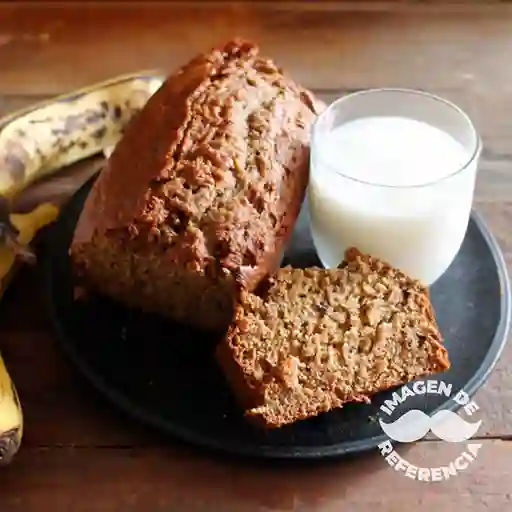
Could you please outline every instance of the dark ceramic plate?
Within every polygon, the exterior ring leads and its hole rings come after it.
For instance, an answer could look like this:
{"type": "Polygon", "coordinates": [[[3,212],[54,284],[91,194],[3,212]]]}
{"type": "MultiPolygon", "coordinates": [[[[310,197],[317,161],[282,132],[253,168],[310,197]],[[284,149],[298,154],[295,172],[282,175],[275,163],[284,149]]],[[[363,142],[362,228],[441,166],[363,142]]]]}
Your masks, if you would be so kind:
{"type": "MultiPolygon", "coordinates": [[[[206,334],[128,309],[103,298],[97,298],[85,305],[73,302],[73,288],[67,251],[77,219],[92,182],[91,180],[73,197],[50,233],[46,272],[51,313],[60,344],[80,372],[115,405],[145,423],[194,445],[240,455],[273,458],[324,458],[369,450],[386,439],[378,423],[379,407],[391,393],[385,392],[375,397],[372,404],[352,405],[288,427],[268,432],[260,431],[246,423],[212,357],[212,350],[216,340],[206,334]]],[[[462,249],[449,270],[432,288],[432,298],[453,366],[442,378],[456,390],[464,389],[470,396],[486,381],[504,346],[510,318],[509,283],[500,250],[481,218],[473,213],[462,249]]],[[[307,212],[304,208],[283,262],[298,266],[318,264],[308,229],[307,212]]],[[[455,402],[439,395],[422,395],[409,400],[407,405],[431,413],[440,408],[455,409],[455,402]]]]}

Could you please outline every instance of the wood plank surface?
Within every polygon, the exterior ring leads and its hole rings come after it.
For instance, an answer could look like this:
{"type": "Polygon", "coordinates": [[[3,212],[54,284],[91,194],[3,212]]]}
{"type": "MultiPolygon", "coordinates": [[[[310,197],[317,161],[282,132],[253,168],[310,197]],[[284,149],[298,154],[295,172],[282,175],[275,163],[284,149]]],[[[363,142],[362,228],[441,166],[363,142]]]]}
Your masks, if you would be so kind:
{"type": "MultiPolygon", "coordinates": [[[[197,52],[236,34],[253,39],[295,77],[328,101],[348,91],[371,87],[394,86],[418,88],[443,95],[465,108],[478,125],[485,147],[474,205],[484,215],[504,250],[509,270],[512,266],[512,69],[508,64],[512,47],[512,9],[501,2],[437,3],[435,10],[421,2],[324,2],[244,3],[143,6],[131,1],[122,5],[50,7],[23,3],[14,5],[0,4],[0,115],[44,98],[125,72],[149,68],[172,69],[197,52]]],[[[0,348],[19,391],[25,412],[26,432],[21,453],[0,477],[0,511],[145,511],[319,511],[323,512],[380,510],[452,511],[455,502],[466,510],[509,510],[511,502],[512,447],[512,348],[509,344],[492,376],[476,397],[485,421],[479,434],[482,447],[475,465],[448,482],[431,484],[414,482],[395,472],[377,455],[306,468],[256,466],[246,462],[228,462],[172,444],[113,410],[73,371],[56,346],[46,312],[38,267],[23,270],[2,300],[0,310],[0,348]]],[[[423,466],[442,464],[454,447],[426,440],[403,452],[403,456],[423,466]]],[[[68,190],[77,172],[53,180],[68,190]]]]}
{"type": "Polygon", "coordinates": [[[412,87],[470,91],[482,94],[491,85],[496,93],[512,88],[510,81],[501,80],[510,72],[504,64],[509,56],[511,8],[499,4],[454,10],[437,7],[425,12],[412,9],[346,10],[333,3],[331,9],[298,9],[294,3],[251,4],[232,2],[223,8],[214,8],[215,4],[146,7],[140,3],[126,3],[122,8],[114,5],[49,8],[35,4],[29,8],[2,5],[0,12],[0,93],[19,94],[54,94],[123,72],[146,68],[174,68],[196,53],[235,35],[256,39],[264,51],[286,67],[295,78],[311,88],[354,88],[397,85],[412,87]]]}
{"type": "MultiPolygon", "coordinates": [[[[303,467],[284,465],[251,466],[230,461],[212,460],[174,448],[120,449],[25,449],[0,480],[0,493],[3,512],[35,511],[110,512],[241,512],[302,512],[307,511],[326,512],[383,510],[393,512],[425,511],[448,512],[456,506],[467,512],[508,512],[511,503],[510,474],[510,460],[512,456],[512,443],[490,440],[482,443],[476,462],[464,472],[450,480],[432,483],[414,481],[391,469],[378,454],[361,457],[341,463],[303,467]],[[53,508],[41,509],[41,504],[51,503],[53,508]],[[79,499],[79,490],[91,497],[79,499]]],[[[400,453],[402,457],[421,466],[437,466],[457,454],[457,448],[446,443],[424,442],[400,453]]]]}

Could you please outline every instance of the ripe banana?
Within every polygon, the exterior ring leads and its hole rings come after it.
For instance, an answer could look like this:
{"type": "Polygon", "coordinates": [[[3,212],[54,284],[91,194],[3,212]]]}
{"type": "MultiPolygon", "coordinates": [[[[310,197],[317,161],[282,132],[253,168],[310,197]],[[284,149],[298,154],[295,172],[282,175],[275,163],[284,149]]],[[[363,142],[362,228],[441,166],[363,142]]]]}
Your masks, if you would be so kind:
{"type": "MultiPolygon", "coordinates": [[[[17,452],[21,443],[23,432],[23,415],[16,389],[5,366],[3,359],[0,354],[0,465],[8,464],[17,452]]],[[[53,205],[46,203],[37,207],[31,212],[24,214],[12,214],[9,221],[18,234],[17,243],[26,246],[33,238],[37,231],[54,220],[58,215],[58,208],[53,205]]],[[[7,281],[11,277],[15,262],[14,252],[8,245],[0,245],[0,298],[7,281]]]]}
{"type": "Polygon", "coordinates": [[[16,389],[9,375],[2,358],[0,356],[0,464],[4,465],[9,463],[17,452],[20,446],[23,433],[23,418],[22,411],[16,389]]]}
{"type": "MultiPolygon", "coordinates": [[[[12,201],[32,183],[55,172],[61,168],[101,152],[109,153],[121,136],[127,123],[163,82],[164,77],[154,71],[121,76],[33,106],[0,119],[0,299],[21,261],[34,261],[29,244],[40,229],[55,220],[59,213],[59,206],[44,202],[28,213],[18,214],[9,212],[12,201]]],[[[15,387],[0,355],[0,463],[8,463],[16,453],[20,446],[23,428],[23,415],[15,387]]]]}
{"type": "Polygon", "coordinates": [[[157,75],[139,73],[135,75],[124,75],[52,100],[34,105],[28,109],[12,114],[0,121],[3,126],[0,136],[0,195],[10,199],[34,181],[63,167],[100,152],[105,148],[115,145],[122,134],[124,128],[135,112],[141,109],[149,98],[162,83],[163,78],[157,75]]]}

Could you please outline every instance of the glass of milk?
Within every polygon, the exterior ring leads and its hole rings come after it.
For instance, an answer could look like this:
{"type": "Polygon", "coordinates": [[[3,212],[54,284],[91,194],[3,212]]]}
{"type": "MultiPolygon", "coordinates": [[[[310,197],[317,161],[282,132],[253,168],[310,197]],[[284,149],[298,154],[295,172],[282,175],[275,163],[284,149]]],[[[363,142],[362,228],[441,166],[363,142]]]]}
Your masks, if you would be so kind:
{"type": "Polygon", "coordinates": [[[476,172],[481,149],[480,138],[470,119],[460,108],[441,98],[418,91],[402,89],[375,89],[348,95],[335,101],[317,119],[312,132],[310,183],[308,192],[313,239],[321,262],[327,268],[336,267],[343,259],[345,250],[351,246],[382,259],[428,285],[433,284],[447,269],[458,253],[466,232],[473,200],[476,172]]]}

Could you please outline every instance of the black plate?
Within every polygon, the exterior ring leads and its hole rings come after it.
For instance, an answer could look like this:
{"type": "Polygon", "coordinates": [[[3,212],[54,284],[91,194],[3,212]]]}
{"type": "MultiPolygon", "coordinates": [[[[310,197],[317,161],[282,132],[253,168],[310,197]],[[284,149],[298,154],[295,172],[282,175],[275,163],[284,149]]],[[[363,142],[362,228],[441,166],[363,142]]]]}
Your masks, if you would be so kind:
{"type": "MultiPolygon", "coordinates": [[[[91,184],[92,179],[71,200],[50,234],[46,270],[50,307],[58,339],[78,370],[114,404],[147,424],[190,443],[239,455],[273,458],[317,458],[337,456],[368,450],[386,439],[376,419],[380,406],[390,393],[380,393],[370,405],[352,405],[288,427],[268,432],[260,431],[246,423],[212,357],[211,349],[216,341],[207,335],[140,312],[131,311],[104,298],[97,298],[86,305],[73,302],[73,288],[67,251],[77,219],[91,184]]],[[[453,366],[442,378],[456,389],[463,389],[471,395],[485,382],[504,346],[510,318],[509,282],[500,250],[481,218],[473,213],[462,249],[449,270],[432,288],[432,298],[453,366]]],[[[308,229],[307,212],[304,208],[283,262],[299,266],[318,264],[308,229]]],[[[431,414],[440,407],[454,409],[456,403],[441,396],[425,395],[410,400],[410,405],[431,414]]]]}

